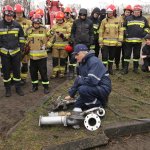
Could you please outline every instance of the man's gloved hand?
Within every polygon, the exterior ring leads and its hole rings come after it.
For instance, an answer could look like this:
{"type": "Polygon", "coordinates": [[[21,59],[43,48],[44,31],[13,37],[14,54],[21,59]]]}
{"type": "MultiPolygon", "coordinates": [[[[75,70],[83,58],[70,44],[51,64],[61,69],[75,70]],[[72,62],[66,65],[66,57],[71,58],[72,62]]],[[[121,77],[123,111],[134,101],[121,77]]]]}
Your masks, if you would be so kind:
{"type": "Polygon", "coordinates": [[[29,44],[26,44],[24,48],[24,52],[25,54],[29,54],[30,50],[30,48],[29,44]]]}

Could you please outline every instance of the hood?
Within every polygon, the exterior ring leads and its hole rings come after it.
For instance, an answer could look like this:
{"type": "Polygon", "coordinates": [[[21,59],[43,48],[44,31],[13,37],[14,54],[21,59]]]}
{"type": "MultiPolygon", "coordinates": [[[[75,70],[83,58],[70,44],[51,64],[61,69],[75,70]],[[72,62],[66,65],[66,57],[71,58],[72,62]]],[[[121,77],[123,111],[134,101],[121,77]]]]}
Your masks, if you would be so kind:
{"type": "Polygon", "coordinates": [[[87,9],[83,8],[81,8],[79,12],[79,16],[80,14],[84,14],[87,15],[87,9]]]}
{"type": "Polygon", "coordinates": [[[100,10],[97,6],[96,8],[94,8],[91,14],[91,16],[95,15],[93,14],[97,12],[100,16],[100,10]]]}

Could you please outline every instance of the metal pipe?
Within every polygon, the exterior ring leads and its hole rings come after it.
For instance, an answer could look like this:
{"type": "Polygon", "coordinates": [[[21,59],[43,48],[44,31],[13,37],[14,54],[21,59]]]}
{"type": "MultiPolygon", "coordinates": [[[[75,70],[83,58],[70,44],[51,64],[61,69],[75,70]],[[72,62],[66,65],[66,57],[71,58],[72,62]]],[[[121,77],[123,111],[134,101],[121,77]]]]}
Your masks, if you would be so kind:
{"type": "Polygon", "coordinates": [[[60,124],[64,124],[62,125],[66,126],[66,116],[49,116],[43,117],[45,116],[40,116],[39,119],[39,126],[44,125],[49,125],[60,124]]]}

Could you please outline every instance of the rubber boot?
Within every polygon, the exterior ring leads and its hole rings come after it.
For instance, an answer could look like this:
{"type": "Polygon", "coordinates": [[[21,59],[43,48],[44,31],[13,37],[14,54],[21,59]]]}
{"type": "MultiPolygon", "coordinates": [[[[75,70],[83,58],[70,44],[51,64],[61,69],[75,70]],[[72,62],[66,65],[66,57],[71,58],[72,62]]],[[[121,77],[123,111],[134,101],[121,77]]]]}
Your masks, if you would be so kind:
{"type": "Polygon", "coordinates": [[[133,63],[133,72],[137,74],[139,74],[138,68],[139,66],[139,62],[135,61],[133,63]]]}
{"type": "Polygon", "coordinates": [[[122,74],[125,75],[123,74],[128,74],[128,72],[129,62],[124,62],[124,66],[122,74]]]}
{"type": "Polygon", "coordinates": [[[38,84],[33,84],[32,87],[31,92],[36,92],[38,89],[38,84]]]}
{"type": "Polygon", "coordinates": [[[6,87],[6,90],[5,97],[10,97],[11,95],[11,87],[6,87]]]}
{"type": "Polygon", "coordinates": [[[24,92],[22,90],[20,86],[16,87],[16,93],[20,96],[24,96],[24,92]]]}
{"type": "Polygon", "coordinates": [[[108,65],[108,70],[109,74],[113,75],[114,73],[113,72],[112,65],[113,67],[113,62],[109,62],[108,65]]]}
{"type": "Polygon", "coordinates": [[[65,75],[65,66],[60,66],[60,71],[58,76],[60,77],[58,78],[63,78],[65,75]]]}

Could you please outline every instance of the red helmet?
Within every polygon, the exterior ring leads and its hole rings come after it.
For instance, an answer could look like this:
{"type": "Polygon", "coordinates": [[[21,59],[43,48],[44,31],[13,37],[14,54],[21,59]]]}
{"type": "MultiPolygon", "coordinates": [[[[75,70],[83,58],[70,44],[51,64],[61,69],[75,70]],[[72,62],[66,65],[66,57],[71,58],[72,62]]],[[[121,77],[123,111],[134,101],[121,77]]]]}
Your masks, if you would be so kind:
{"type": "Polygon", "coordinates": [[[132,6],[131,5],[127,5],[124,9],[124,10],[128,10],[132,11],[132,6]]]}
{"type": "Polygon", "coordinates": [[[35,13],[35,10],[33,10],[29,12],[29,17],[32,18],[35,13]]]}
{"type": "Polygon", "coordinates": [[[106,12],[108,13],[109,12],[114,12],[116,9],[116,7],[112,4],[110,5],[106,8],[106,12]]]}
{"type": "Polygon", "coordinates": [[[65,51],[70,52],[74,51],[73,50],[73,47],[69,45],[66,45],[65,47],[65,51]]]}
{"type": "Polygon", "coordinates": [[[9,16],[14,16],[14,13],[13,8],[9,5],[7,5],[3,7],[3,14],[9,16]]]}
{"type": "Polygon", "coordinates": [[[140,5],[136,5],[133,7],[133,11],[137,11],[136,10],[138,11],[142,11],[142,6],[140,5]]]}
{"type": "Polygon", "coordinates": [[[42,18],[44,16],[44,12],[43,9],[38,8],[35,12],[36,14],[40,14],[42,18]]]}
{"type": "Polygon", "coordinates": [[[65,16],[63,12],[59,11],[60,12],[57,12],[55,17],[56,19],[57,20],[64,19],[65,16]]]}
{"type": "Polygon", "coordinates": [[[70,7],[66,7],[64,10],[64,13],[71,13],[72,11],[70,7]]]}
{"type": "Polygon", "coordinates": [[[19,13],[25,12],[24,11],[24,9],[22,5],[18,4],[17,3],[14,7],[14,12],[19,13]]]}
{"type": "Polygon", "coordinates": [[[32,18],[32,22],[35,23],[43,24],[42,23],[42,18],[40,14],[34,14],[32,18]]]}

